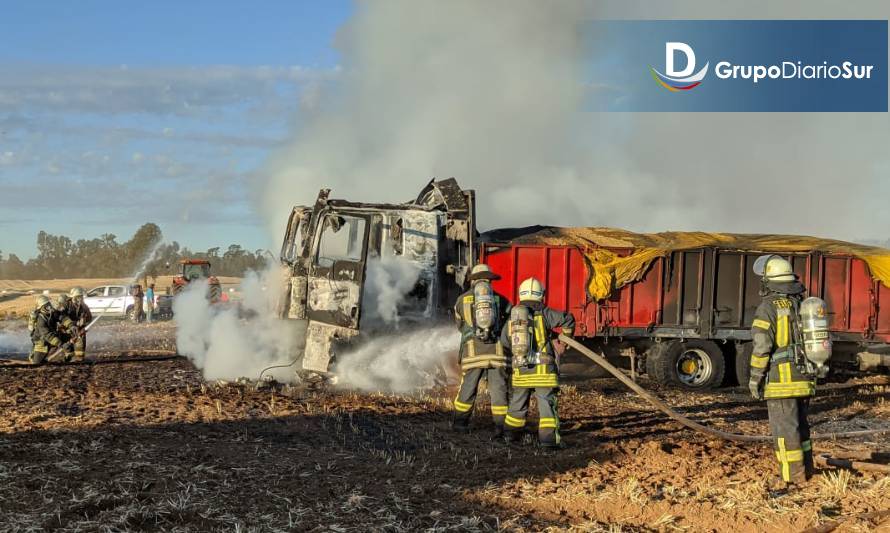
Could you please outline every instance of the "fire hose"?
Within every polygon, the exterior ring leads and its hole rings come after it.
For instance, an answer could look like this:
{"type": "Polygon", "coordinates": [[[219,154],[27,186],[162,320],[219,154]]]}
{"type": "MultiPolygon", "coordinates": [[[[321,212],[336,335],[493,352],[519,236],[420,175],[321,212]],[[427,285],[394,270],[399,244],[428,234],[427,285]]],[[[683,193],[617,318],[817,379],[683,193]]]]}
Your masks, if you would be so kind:
{"type": "MultiPolygon", "coordinates": [[[[730,441],[739,442],[758,442],[771,441],[773,437],[766,435],[755,435],[739,434],[726,432],[698,423],[679,413],[653,394],[640,386],[628,377],[620,370],[611,364],[603,357],[571,338],[561,334],[558,339],[590,359],[608,372],[641,397],[665,414],[680,424],[693,430],[730,441]]],[[[824,456],[819,456],[826,465],[837,466],[846,466],[859,469],[890,473],[890,466],[867,463],[839,460],[824,456]]],[[[847,438],[890,433],[890,429],[868,430],[813,434],[813,438],[847,438]]]]}

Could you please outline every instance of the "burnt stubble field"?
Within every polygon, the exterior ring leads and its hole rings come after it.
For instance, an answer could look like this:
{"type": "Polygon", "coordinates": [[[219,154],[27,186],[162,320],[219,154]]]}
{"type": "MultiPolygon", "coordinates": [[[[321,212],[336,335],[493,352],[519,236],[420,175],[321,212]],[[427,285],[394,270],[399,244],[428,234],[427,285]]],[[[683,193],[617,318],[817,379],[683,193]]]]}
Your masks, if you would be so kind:
{"type": "MultiPolygon", "coordinates": [[[[868,513],[890,509],[890,480],[879,475],[826,469],[798,493],[781,496],[769,493],[766,482],[774,472],[773,451],[767,446],[728,443],[683,430],[610,379],[567,378],[562,391],[561,412],[567,449],[545,453],[530,442],[510,448],[491,439],[486,403],[479,403],[473,433],[458,436],[447,428],[453,386],[404,396],[291,386],[259,391],[247,384],[207,382],[184,357],[166,360],[26,368],[9,364],[0,367],[0,530],[6,531],[419,531],[796,531],[842,518],[838,531],[868,531],[888,527],[868,513]]],[[[816,431],[844,430],[890,423],[890,378],[881,376],[849,380],[826,389],[813,403],[812,418],[816,431]]],[[[684,394],[661,389],[657,392],[698,420],[734,432],[765,433],[766,408],[735,389],[716,393],[684,394]]],[[[150,354],[170,348],[173,325],[107,324],[116,337],[139,339],[91,356],[102,360],[139,355],[138,343],[150,354]]],[[[817,453],[888,452],[887,436],[864,440],[816,441],[817,453]]]]}

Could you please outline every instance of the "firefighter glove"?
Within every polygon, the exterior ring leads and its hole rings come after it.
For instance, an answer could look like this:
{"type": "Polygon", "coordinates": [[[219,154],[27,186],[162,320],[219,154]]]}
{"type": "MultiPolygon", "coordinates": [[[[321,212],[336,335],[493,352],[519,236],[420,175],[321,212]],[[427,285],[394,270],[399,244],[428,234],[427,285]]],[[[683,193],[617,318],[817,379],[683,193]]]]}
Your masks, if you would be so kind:
{"type": "Polygon", "coordinates": [[[753,398],[757,400],[762,400],[763,396],[762,377],[752,375],[749,381],[749,389],[753,398]]]}

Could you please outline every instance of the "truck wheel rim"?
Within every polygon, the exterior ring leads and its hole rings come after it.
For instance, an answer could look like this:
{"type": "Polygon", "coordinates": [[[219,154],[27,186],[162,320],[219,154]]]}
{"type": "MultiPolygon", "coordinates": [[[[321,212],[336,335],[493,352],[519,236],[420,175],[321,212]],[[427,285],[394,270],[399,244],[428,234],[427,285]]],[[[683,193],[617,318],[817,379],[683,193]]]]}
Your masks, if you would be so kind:
{"type": "Polygon", "coordinates": [[[692,386],[699,386],[708,382],[713,372],[713,366],[710,356],[703,349],[692,348],[684,351],[677,360],[676,368],[678,377],[681,383],[692,386]]]}

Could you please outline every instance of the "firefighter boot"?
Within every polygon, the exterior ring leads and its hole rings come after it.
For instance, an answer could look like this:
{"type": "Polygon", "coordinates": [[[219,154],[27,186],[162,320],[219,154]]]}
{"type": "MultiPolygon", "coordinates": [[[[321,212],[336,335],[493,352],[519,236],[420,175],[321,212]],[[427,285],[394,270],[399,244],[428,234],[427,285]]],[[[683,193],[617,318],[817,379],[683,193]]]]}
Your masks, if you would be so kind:
{"type": "Polygon", "coordinates": [[[469,421],[470,423],[470,418],[467,416],[461,416],[455,413],[452,418],[450,426],[453,431],[457,433],[465,434],[470,432],[469,421]]]}

